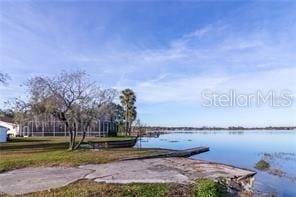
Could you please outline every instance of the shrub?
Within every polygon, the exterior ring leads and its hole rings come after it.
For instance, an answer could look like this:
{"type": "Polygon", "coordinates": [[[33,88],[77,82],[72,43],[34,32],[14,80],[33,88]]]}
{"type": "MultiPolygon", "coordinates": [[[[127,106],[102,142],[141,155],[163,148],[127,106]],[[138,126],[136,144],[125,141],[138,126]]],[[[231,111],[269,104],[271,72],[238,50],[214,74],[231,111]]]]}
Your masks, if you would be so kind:
{"type": "Polygon", "coordinates": [[[200,197],[219,197],[226,193],[226,188],[222,185],[212,180],[208,179],[198,179],[196,183],[195,196],[200,197]]]}
{"type": "Polygon", "coordinates": [[[255,168],[256,168],[260,170],[267,170],[270,166],[270,165],[267,161],[263,160],[261,160],[257,162],[255,168]]]}

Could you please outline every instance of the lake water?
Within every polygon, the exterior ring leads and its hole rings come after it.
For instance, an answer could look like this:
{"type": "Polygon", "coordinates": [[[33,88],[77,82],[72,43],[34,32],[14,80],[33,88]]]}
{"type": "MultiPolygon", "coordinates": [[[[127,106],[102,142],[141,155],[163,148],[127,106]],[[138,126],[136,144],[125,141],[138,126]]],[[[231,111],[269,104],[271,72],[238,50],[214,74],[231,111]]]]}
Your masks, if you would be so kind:
{"type": "Polygon", "coordinates": [[[254,191],[269,192],[276,192],[280,196],[296,196],[296,180],[291,178],[280,177],[256,170],[254,166],[260,159],[265,158],[270,162],[272,168],[280,169],[291,177],[296,177],[296,131],[204,131],[186,132],[182,131],[182,132],[163,134],[156,138],[152,137],[145,137],[136,145],[143,147],[152,147],[174,149],[180,150],[200,146],[206,146],[210,148],[209,152],[204,153],[191,157],[193,158],[235,165],[235,166],[248,168],[257,171],[254,191]]]}

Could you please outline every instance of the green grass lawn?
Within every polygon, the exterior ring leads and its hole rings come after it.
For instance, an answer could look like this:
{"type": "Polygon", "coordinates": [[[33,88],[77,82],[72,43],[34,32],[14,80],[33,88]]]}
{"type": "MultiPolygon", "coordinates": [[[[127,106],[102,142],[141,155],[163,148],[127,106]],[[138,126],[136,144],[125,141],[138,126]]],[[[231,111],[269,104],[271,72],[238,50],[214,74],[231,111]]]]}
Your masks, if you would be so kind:
{"type": "Polygon", "coordinates": [[[57,196],[103,196],[110,197],[108,196],[117,197],[127,196],[136,197],[155,197],[178,196],[194,196],[192,192],[191,188],[183,192],[184,188],[177,184],[164,184],[166,183],[160,184],[113,184],[97,183],[93,181],[89,180],[81,180],[61,188],[55,189],[49,191],[45,191],[32,193],[25,195],[21,195],[24,196],[57,196]]]}
{"type": "MultiPolygon", "coordinates": [[[[19,168],[35,166],[76,166],[84,164],[99,164],[126,158],[156,154],[160,152],[162,153],[166,152],[165,150],[151,149],[123,148],[94,150],[82,149],[71,151],[67,150],[68,144],[68,138],[38,137],[31,137],[29,138],[12,138],[11,142],[0,144],[0,172],[19,168]]],[[[134,137],[111,137],[109,138],[87,138],[87,140],[107,141],[131,139],[134,137]]]]}
{"type": "MultiPolygon", "coordinates": [[[[68,138],[38,137],[32,137],[28,138],[12,138],[11,142],[0,145],[0,172],[4,172],[10,170],[27,167],[52,166],[75,166],[87,164],[100,164],[127,158],[152,155],[167,152],[167,150],[157,149],[118,148],[114,149],[103,149],[99,150],[81,149],[73,151],[67,150],[67,146],[68,138]],[[27,146],[34,144],[34,148],[27,146]]],[[[198,181],[197,184],[188,184],[186,185],[170,183],[138,184],[112,184],[98,183],[91,180],[80,180],[66,186],[48,191],[44,191],[32,193],[23,196],[142,196],[151,196],[155,197],[160,196],[196,196],[205,197],[209,196],[213,197],[220,196],[218,185],[209,180],[198,181]]],[[[93,140],[104,141],[132,139],[133,138],[117,137],[110,138],[88,138],[85,140],[93,140]]]]}
{"type": "MultiPolygon", "coordinates": [[[[58,147],[67,147],[69,142],[69,137],[12,137],[8,142],[4,143],[0,143],[0,150],[14,149],[31,148],[38,148],[43,146],[58,147]]],[[[115,141],[130,140],[136,138],[132,136],[120,136],[116,137],[86,137],[83,142],[94,141],[115,141]]],[[[77,143],[81,138],[77,137],[76,139],[77,143]]]]}
{"type": "Polygon", "coordinates": [[[211,197],[232,196],[220,190],[222,186],[209,179],[205,179],[199,180],[194,184],[163,183],[143,183],[121,184],[114,184],[98,183],[92,180],[87,180],[83,179],[85,180],[80,180],[66,186],[60,188],[54,189],[47,191],[36,192],[27,194],[21,196],[30,196],[34,197],[43,196],[104,196],[119,197],[123,196],[138,197],[175,197],[179,196],[194,197],[211,197]]]}
{"type": "MultiPolygon", "coordinates": [[[[4,143],[0,144],[0,147],[3,146],[10,144],[14,144],[14,145],[23,143],[24,144],[29,142],[32,143],[44,143],[48,142],[52,143],[69,142],[69,137],[13,137],[6,143],[4,143]]],[[[133,139],[136,137],[130,136],[118,136],[116,137],[86,137],[84,141],[86,142],[89,141],[116,141],[133,139]]],[[[76,141],[77,140],[78,141],[82,138],[77,137],[76,141]]]]}
{"type": "MultiPolygon", "coordinates": [[[[12,142],[22,142],[43,141],[60,142],[68,141],[69,137],[13,137],[11,138],[12,142]]],[[[95,140],[99,141],[110,140],[118,140],[133,139],[136,137],[132,136],[117,136],[115,137],[87,137],[84,139],[89,140],[95,140]]],[[[78,138],[79,140],[79,137],[78,138]]]]}
{"type": "Polygon", "coordinates": [[[155,154],[156,152],[162,150],[144,149],[127,148],[117,149],[107,149],[96,151],[85,149],[78,150],[74,151],[69,151],[64,148],[41,148],[37,149],[32,149],[12,150],[0,151],[0,172],[19,168],[37,166],[76,166],[84,164],[99,164],[126,158],[155,154]]]}

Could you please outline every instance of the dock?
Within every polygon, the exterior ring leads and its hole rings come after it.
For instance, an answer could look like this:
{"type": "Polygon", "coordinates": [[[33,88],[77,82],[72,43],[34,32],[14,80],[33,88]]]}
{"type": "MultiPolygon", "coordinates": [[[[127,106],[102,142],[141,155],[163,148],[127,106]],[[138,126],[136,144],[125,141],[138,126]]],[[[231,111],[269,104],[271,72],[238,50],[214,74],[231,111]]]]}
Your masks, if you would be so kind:
{"type": "Polygon", "coordinates": [[[209,151],[209,147],[196,147],[194,148],[182,150],[174,150],[173,152],[166,154],[167,159],[169,157],[190,157],[190,156],[202,153],[207,152],[209,151]]]}
{"type": "Polygon", "coordinates": [[[189,157],[198,154],[202,153],[207,152],[210,150],[209,147],[196,147],[194,148],[182,150],[174,150],[168,149],[167,151],[169,152],[165,153],[161,153],[153,155],[146,156],[140,157],[126,158],[122,160],[127,160],[144,159],[161,158],[165,158],[182,157],[189,157]]]}

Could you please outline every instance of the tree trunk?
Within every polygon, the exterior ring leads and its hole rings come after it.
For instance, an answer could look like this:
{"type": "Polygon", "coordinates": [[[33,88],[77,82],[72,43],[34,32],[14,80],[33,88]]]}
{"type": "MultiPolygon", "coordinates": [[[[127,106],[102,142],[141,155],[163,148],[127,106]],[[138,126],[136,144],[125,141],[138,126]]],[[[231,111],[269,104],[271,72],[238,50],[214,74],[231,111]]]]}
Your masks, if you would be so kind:
{"type": "Polygon", "coordinates": [[[72,150],[73,146],[73,134],[71,128],[70,128],[68,123],[66,121],[66,130],[69,134],[69,139],[70,137],[69,141],[69,145],[68,150],[72,150]]]}
{"type": "Polygon", "coordinates": [[[129,133],[129,137],[131,134],[132,121],[129,121],[130,125],[129,123],[129,130],[128,128],[129,133]]]}
{"type": "Polygon", "coordinates": [[[70,136],[69,149],[69,150],[73,150],[74,145],[73,142],[73,133],[71,129],[69,132],[70,136]]]}
{"type": "Polygon", "coordinates": [[[74,128],[73,129],[73,145],[72,150],[76,149],[75,148],[76,140],[77,130],[77,126],[75,122],[73,124],[74,128]]]}
{"type": "Polygon", "coordinates": [[[74,150],[78,149],[83,141],[84,141],[86,134],[86,133],[84,130],[82,138],[79,142],[74,148],[74,150]]]}
{"type": "Polygon", "coordinates": [[[124,123],[126,124],[125,127],[125,136],[127,136],[129,128],[129,122],[127,121],[124,123]]]}
{"type": "Polygon", "coordinates": [[[128,106],[126,106],[126,112],[125,117],[126,115],[125,119],[126,121],[125,130],[125,136],[127,136],[129,128],[128,115],[128,106]]]}
{"type": "Polygon", "coordinates": [[[83,130],[83,135],[81,139],[78,144],[74,147],[75,150],[78,149],[84,140],[86,135],[86,131],[88,130],[90,123],[88,123],[88,126],[84,129],[83,130]]]}

